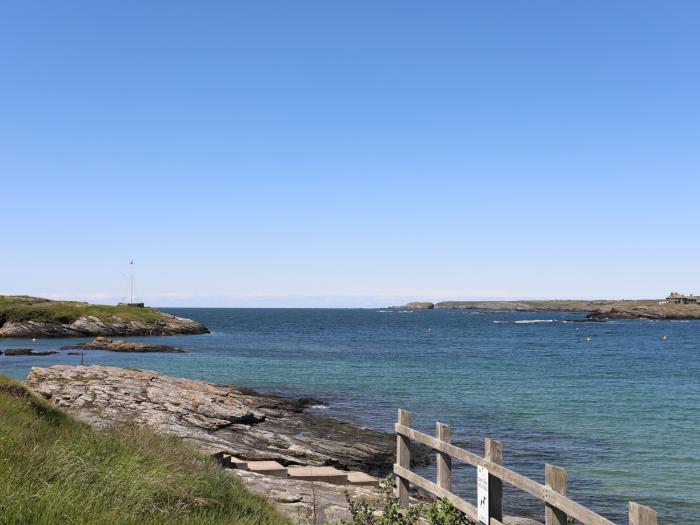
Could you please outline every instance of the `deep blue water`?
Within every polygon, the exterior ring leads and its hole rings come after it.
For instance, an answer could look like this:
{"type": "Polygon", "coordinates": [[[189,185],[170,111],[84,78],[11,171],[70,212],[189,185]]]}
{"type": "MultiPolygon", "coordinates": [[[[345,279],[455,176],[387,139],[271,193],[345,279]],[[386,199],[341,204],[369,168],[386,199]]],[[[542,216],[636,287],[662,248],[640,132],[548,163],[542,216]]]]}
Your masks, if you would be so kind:
{"type": "MultiPolygon", "coordinates": [[[[170,309],[174,313],[204,322],[214,333],[198,336],[135,338],[183,346],[188,354],[123,354],[92,351],[85,356],[88,363],[153,369],[162,373],[251,386],[268,392],[321,398],[330,404],[325,413],[370,427],[391,430],[398,406],[414,412],[414,426],[432,434],[436,420],[452,424],[454,440],[482,454],[484,436],[502,441],[505,465],[542,482],[545,461],[569,470],[569,493],[577,500],[617,522],[626,523],[628,499],[655,507],[662,523],[700,523],[700,322],[647,321],[643,320],[577,324],[561,320],[581,318],[580,314],[438,311],[403,313],[374,310],[296,309],[170,309]]],[[[63,354],[47,358],[0,357],[0,372],[24,379],[31,366],[78,362],[79,358],[63,354]]],[[[506,491],[506,512],[539,513],[541,506],[520,492],[506,491]]],[[[21,345],[41,349],[57,348],[70,340],[0,340],[0,349],[21,345]]],[[[456,489],[474,501],[474,471],[465,467],[457,470],[456,489]]]]}

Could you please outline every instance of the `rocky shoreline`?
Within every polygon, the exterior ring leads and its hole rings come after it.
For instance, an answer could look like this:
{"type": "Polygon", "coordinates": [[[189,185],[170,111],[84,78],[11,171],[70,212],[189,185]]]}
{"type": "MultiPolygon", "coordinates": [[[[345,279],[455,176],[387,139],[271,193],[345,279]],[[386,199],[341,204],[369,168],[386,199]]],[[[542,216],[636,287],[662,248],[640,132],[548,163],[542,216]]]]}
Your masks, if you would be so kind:
{"type": "Polygon", "coordinates": [[[48,338],[98,336],[133,336],[156,335],[180,335],[209,333],[209,331],[204,325],[192,320],[161,312],[158,320],[125,320],[118,317],[103,319],[93,316],[81,317],[70,323],[65,323],[34,321],[7,321],[0,325],[0,337],[17,338],[48,338]]]}
{"type": "MultiPolygon", "coordinates": [[[[196,448],[211,454],[223,452],[247,460],[275,460],[283,465],[332,466],[344,469],[358,469],[381,475],[388,473],[394,460],[395,438],[393,434],[356,427],[333,418],[310,414],[307,410],[309,403],[318,404],[317,400],[293,400],[261,394],[249,389],[166,376],[154,372],[93,365],[89,367],[59,365],[48,368],[32,368],[26,383],[31,390],[70,412],[79,419],[100,429],[124,421],[148,426],[160,433],[178,436],[196,448]]],[[[413,455],[417,464],[428,464],[434,459],[427,449],[417,449],[413,455]]]]}
{"type": "MultiPolygon", "coordinates": [[[[226,453],[247,461],[276,461],[285,466],[331,466],[344,470],[358,470],[381,476],[389,474],[395,458],[396,439],[394,434],[355,427],[336,419],[308,413],[308,408],[321,402],[312,398],[290,399],[260,394],[250,389],[166,376],[150,371],[98,366],[74,366],[58,365],[48,368],[33,368],[25,383],[30,390],[67,411],[77,418],[97,428],[103,428],[122,423],[146,425],[159,433],[176,436],[203,452],[219,458],[226,453]]],[[[345,493],[355,500],[363,498],[376,505],[380,499],[378,490],[370,486],[351,486],[262,474],[234,468],[227,472],[241,480],[250,490],[266,497],[285,515],[300,522],[326,522],[350,519],[345,493]]],[[[434,463],[434,452],[424,446],[412,446],[412,466],[434,463]]],[[[506,516],[505,525],[539,525],[536,520],[506,516]]],[[[412,493],[412,504],[424,502],[427,498],[421,493],[412,493]]]]}
{"type": "Polygon", "coordinates": [[[641,319],[664,320],[696,320],[700,319],[700,306],[694,305],[641,305],[635,306],[615,305],[591,312],[587,317],[588,320],[623,319],[641,319]]]}

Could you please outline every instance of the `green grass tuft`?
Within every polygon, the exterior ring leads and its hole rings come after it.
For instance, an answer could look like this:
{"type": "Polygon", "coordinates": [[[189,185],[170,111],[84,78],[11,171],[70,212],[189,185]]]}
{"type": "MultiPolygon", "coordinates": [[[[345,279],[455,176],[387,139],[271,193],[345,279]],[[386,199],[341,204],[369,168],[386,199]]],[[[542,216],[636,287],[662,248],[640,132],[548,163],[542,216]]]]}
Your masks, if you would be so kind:
{"type": "Polygon", "coordinates": [[[21,384],[0,375],[0,522],[11,524],[110,523],[139,524],[172,523],[289,525],[289,521],[281,516],[263,499],[248,492],[239,481],[228,475],[209,458],[188,448],[178,438],[166,438],[144,428],[128,425],[102,431],[94,430],[27,391],[21,384]]]}

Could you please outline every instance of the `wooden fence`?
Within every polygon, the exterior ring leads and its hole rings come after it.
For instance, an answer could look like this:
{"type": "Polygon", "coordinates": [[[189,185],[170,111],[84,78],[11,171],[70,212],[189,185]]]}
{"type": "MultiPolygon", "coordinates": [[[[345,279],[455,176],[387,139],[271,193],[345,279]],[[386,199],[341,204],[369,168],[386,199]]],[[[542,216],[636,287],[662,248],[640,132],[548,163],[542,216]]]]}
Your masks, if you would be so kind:
{"type": "MultiPolygon", "coordinates": [[[[411,429],[411,413],[400,409],[395,427],[397,438],[397,456],[393,471],[397,478],[399,499],[404,507],[409,508],[409,483],[414,485],[439,498],[445,498],[474,521],[479,522],[479,513],[485,525],[502,525],[503,515],[502,506],[504,482],[530,494],[545,503],[545,525],[567,525],[567,517],[573,518],[583,525],[615,525],[614,523],[577,503],[566,496],[567,484],[567,473],[565,469],[551,465],[545,465],[545,485],[541,484],[502,466],[502,445],[497,441],[486,439],[484,457],[451,445],[451,430],[448,425],[436,423],[436,437],[411,429]],[[488,482],[482,484],[483,499],[481,513],[478,508],[451,492],[452,458],[482,469],[482,478],[488,482]],[[433,448],[437,454],[437,479],[434,483],[410,471],[410,439],[433,448]]],[[[657,513],[652,509],[630,501],[629,506],[629,525],[657,525],[657,513]]]]}

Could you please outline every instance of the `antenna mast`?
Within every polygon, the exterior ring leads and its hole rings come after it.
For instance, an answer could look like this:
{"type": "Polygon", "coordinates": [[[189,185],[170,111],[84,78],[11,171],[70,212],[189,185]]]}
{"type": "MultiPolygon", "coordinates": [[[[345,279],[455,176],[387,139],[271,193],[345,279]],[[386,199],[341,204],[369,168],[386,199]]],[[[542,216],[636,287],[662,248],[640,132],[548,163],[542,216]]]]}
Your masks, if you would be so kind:
{"type": "Polygon", "coordinates": [[[133,290],[134,274],[133,276],[134,268],[134,262],[135,261],[131,260],[130,265],[131,272],[130,273],[130,303],[133,303],[133,290]]]}

